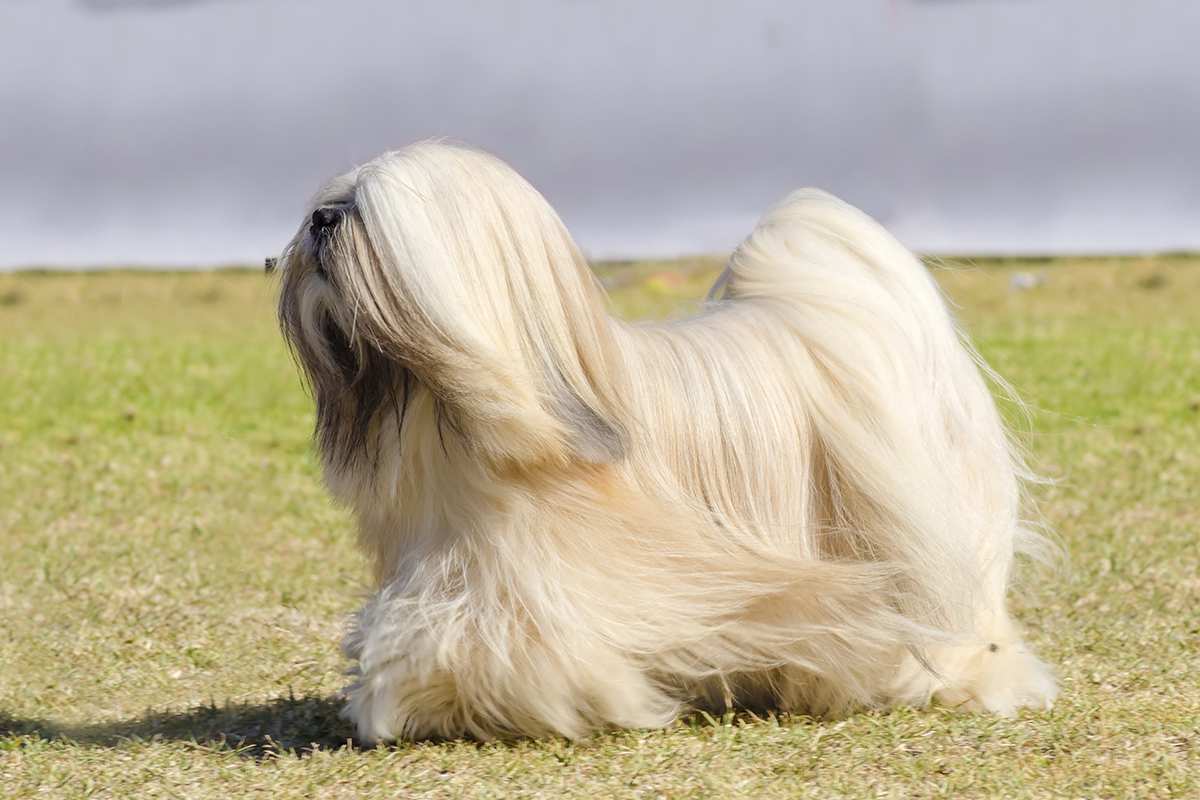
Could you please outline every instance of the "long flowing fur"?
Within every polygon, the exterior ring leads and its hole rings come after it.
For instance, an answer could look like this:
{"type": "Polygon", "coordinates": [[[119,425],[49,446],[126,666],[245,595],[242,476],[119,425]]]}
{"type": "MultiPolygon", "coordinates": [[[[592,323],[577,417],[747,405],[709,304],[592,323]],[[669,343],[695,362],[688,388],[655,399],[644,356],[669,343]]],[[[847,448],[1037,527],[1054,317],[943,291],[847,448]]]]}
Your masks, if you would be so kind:
{"type": "Polygon", "coordinates": [[[834,714],[856,707],[941,701],[1004,713],[1052,702],[1052,674],[1025,647],[1004,606],[1014,554],[1041,544],[1021,518],[1024,468],[987,391],[986,368],[958,332],[927,270],[890,235],[863,213],[816,189],[797,191],[769,211],[732,257],[702,314],[681,322],[633,325],[609,317],[601,291],[562,223],[538,192],[497,158],[461,147],[426,142],[379,158],[329,183],[312,206],[338,215],[336,224],[319,228],[307,219],[282,256],[281,323],[317,398],[317,437],[329,488],[357,514],[361,544],[371,559],[377,591],[357,617],[345,647],[359,667],[346,710],[366,740],[435,736],[583,735],[605,726],[660,726],[688,707],[742,705],[834,714]]]}

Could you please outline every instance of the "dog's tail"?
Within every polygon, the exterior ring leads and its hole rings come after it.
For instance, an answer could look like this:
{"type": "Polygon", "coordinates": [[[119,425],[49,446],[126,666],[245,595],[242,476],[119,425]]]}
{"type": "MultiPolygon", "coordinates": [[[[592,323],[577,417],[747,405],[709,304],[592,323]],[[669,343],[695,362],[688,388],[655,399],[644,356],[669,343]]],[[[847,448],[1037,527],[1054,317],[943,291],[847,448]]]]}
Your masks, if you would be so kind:
{"type": "Polygon", "coordinates": [[[1022,486],[1028,472],[999,415],[984,376],[996,378],[958,330],[934,281],[922,263],[875,221],[862,212],[822,191],[798,190],[771,210],[734,254],[719,284],[728,300],[772,307],[786,332],[775,346],[788,348],[822,468],[823,494],[832,499],[830,527],[852,543],[853,555],[896,565],[902,570],[903,613],[915,621],[951,632],[979,631],[987,615],[1002,614],[1014,549],[1034,549],[1040,538],[1021,522],[1022,486]]]}

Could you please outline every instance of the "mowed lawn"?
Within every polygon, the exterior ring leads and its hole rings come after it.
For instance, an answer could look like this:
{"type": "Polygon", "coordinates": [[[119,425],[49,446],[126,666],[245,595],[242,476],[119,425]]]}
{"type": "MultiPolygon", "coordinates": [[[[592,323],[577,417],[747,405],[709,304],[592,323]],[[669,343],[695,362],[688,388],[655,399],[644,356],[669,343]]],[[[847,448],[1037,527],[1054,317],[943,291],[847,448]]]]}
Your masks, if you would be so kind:
{"type": "MultiPolygon", "coordinates": [[[[960,262],[932,267],[985,355],[1028,400],[1035,413],[1025,433],[1037,468],[1056,482],[1037,491],[1045,515],[1071,556],[1064,572],[1025,570],[1013,602],[1034,647],[1060,671],[1062,695],[1055,709],[1003,720],[936,708],[860,714],[835,722],[796,716],[693,718],[665,730],[616,732],[581,742],[427,743],[363,750],[337,715],[345,665],[337,648],[343,622],[366,588],[348,514],[330,504],[322,490],[309,440],[312,408],[274,326],[274,281],[255,273],[0,275],[0,796],[156,798],[639,797],[1200,797],[1200,260],[1176,257],[1042,262],[960,262]],[[1013,288],[1017,273],[1042,281],[1030,290],[1013,288]]],[[[690,261],[602,266],[617,312],[638,317],[677,314],[695,306],[718,264],[690,261]]]]}

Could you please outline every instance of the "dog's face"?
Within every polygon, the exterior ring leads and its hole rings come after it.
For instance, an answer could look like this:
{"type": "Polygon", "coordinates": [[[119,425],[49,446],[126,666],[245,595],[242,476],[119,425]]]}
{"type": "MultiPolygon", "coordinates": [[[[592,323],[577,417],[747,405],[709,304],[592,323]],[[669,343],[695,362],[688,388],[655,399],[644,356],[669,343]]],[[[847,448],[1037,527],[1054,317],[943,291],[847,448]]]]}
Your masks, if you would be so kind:
{"type": "Polygon", "coordinates": [[[436,425],[439,438],[492,464],[574,458],[595,462],[611,460],[621,454],[622,434],[611,421],[615,371],[600,296],[590,273],[555,213],[538,193],[506,165],[482,153],[436,144],[424,144],[383,156],[330,182],[320,191],[279,261],[282,283],[279,311],[283,332],[306,375],[317,401],[317,440],[328,467],[356,468],[376,445],[381,419],[401,430],[414,397],[422,396],[434,419],[411,424],[436,425]]]}
{"type": "Polygon", "coordinates": [[[348,284],[361,259],[374,258],[366,243],[366,235],[354,201],[353,173],[332,181],[314,200],[313,207],[281,258],[282,280],[279,313],[283,333],[304,372],[316,401],[316,438],[328,464],[346,467],[367,449],[372,424],[383,406],[391,403],[401,416],[409,401],[406,393],[412,389],[412,375],[398,360],[387,358],[356,325],[348,284]]]}

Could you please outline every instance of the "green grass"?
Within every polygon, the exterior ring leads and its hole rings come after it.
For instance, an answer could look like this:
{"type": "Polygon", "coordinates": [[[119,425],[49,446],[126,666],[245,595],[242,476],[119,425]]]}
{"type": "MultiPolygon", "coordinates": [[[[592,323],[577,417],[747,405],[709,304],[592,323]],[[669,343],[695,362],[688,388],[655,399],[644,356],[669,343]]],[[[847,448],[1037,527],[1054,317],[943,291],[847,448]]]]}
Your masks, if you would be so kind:
{"type": "MultiPolygon", "coordinates": [[[[273,282],[254,273],[0,275],[0,797],[75,797],[641,797],[970,796],[1155,797],[1200,794],[1200,260],[1179,258],[961,265],[937,273],[981,350],[1036,408],[1029,442],[1037,467],[1058,481],[1038,492],[1044,512],[1071,554],[1066,574],[1029,573],[1014,603],[1035,648],[1059,668],[1063,695],[1053,711],[1007,720],[934,709],[862,714],[831,723],[801,717],[692,719],[662,731],[620,731],[583,742],[531,741],[514,744],[430,743],[366,750],[349,746],[334,694],[343,682],[338,633],[366,587],[348,516],[326,500],[309,446],[311,407],[274,327],[273,282]],[[1013,269],[1042,271],[1045,285],[1022,293],[1008,288],[1013,269]]],[[[613,265],[601,270],[621,314],[670,315],[693,305],[715,270],[713,261],[613,265]]]]}

